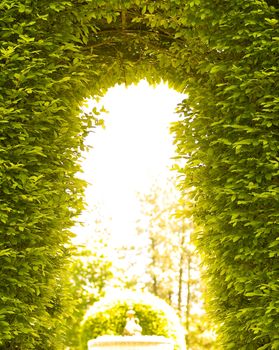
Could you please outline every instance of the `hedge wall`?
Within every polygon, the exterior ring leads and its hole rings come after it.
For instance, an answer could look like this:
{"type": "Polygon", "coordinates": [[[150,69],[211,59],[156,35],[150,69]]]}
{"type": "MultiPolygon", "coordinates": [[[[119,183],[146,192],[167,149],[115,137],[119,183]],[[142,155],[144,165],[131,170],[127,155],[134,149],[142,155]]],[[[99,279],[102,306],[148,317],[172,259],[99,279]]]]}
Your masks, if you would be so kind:
{"type": "MultiPolygon", "coordinates": [[[[80,170],[79,159],[84,146],[84,138],[97,121],[96,116],[80,114],[80,105],[85,97],[100,95],[117,82],[136,82],[154,68],[143,67],[139,46],[149,40],[147,35],[127,34],[123,32],[125,8],[121,17],[121,3],[115,1],[67,0],[3,0],[0,4],[0,36],[1,40],[0,57],[0,143],[0,203],[0,277],[0,345],[5,349],[63,349],[63,324],[69,309],[68,293],[63,286],[63,271],[67,266],[69,241],[71,237],[70,228],[83,206],[82,200],[84,183],[75,176],[80,170]]],[[[127,2],[125,6],[131,7],[135,2],[127,2]]],[[[151,73],[148,79],[155,79],[151,73]]]]}
{"type": "Polygon", "coordinates": [[[136,0],[119,1],[115,0],[2,0],[0,6],[0,111],[0,152],[0,202],[1,239],[0,246],[0,345],[5,349],[58,349],[63,345],[59,335],[63,320],[63,306],[66,297],[61,276],[68,253],[66,247],[71,236],[69,229],[82,206],[83,183],[74,176],[80,169],[78,163],[84,137],[95,122],[94,116],[80,115],[79,106],[84,96],[101,94],[117,82],[133,83],[144,77],[153,83],[165,78],[179,91],[187,91],[189,96],[180,107],[182,118],[174,127],[179,155],[188,161],[180,168],[182,179],[181,192],[191,190],[195,200],[194,217],[203,230],[197,237],[199,249],[207,266],[212,312],[221,323],[220,338],[226,349],[278,349],[278,290],[278,139],[278,2],[274,0],[170,0],[166,1],[136,0]]]}
{"type": "Polygon", "coordinates": [[[182,177],[181,190],[190,190],[195,201],[193,212],[197,226],[197,244],[207,268],[207,279],[210,296],[210,310],[220,324],[219,337],[225,349],[279,349],[279,227],[278,223],[279,201],[278,179],[279,169],[279,120],[278,67],[279,41],[278,1],[192,1],[187,6],[187,21],[191,24],[194,35],[200,39],[192,57],[198,57],[198,63],[191,68],[188,86],[189,97],[180,107],[181,121],[174,126],[178,151],[186,161],[180,169],[182,177]],[[200,50],[205,44],[206,50],[200,50]]]}
{"type": "MultiPolygon", "coordinates": [[[[87,66],[81,68],[81,64],[86,61],[86,57],[76,55],[73,63],[74,47],[70,28],[73,21],[70,17],[64,21],[65,14],[60,16],[59,21],[55,2],[41,1],[0,1],[0,35],[1,39],[0,60],[0,128],[0,174],[0,231],[1,237],[0,250],[0,343],[3,349],[59,349],[61,345],[60,333],[63,317],[62,310],[66,296],[63,290],[63,272],[69,254],[66,246],[71,236],[69,228],[73,223],[73,217],[77,215],[82,207],[81,199],[83,184],[74,174],[80,169],[77,161],[83,148],[83,139],[92,122],[87,116],[80,116],[79,104],[86,93],[84,74],[87,66]]],[[[64,2],[60,2],[59,7],[64,8],[64,2]]]]}

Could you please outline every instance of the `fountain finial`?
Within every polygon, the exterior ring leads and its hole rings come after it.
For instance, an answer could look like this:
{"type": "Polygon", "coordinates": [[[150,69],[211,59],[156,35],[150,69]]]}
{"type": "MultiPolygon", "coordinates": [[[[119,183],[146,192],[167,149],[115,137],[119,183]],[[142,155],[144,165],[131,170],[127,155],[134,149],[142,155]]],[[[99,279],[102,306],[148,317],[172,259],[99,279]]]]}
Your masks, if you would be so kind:
{"type": "Polygon", "coordinates": [[[141,335],[142,329],[142,328],[139,324],[139,319],[135,317],[135,311],[130,307],[127,312],[126,315],[127,316],[126,320],[126,324],[124,330],[124,335],[131,336],[137,335],[141,335]]]}

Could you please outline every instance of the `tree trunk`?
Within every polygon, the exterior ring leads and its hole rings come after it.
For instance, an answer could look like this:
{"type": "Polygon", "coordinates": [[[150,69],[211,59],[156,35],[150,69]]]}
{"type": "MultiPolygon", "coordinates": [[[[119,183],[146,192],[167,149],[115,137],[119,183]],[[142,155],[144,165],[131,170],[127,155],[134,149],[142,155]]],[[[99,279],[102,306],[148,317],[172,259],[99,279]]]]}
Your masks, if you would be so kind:
{"type": "Polygon", "coordinates": [[[179,267],[178,286],[178,302],[177,300],[179,314],[181,317],[182,307],[182,294],[183,284],[184,260],[185,250],[184,246],[185,242],[185,234],[184,225],[183,225],[181,234],[180,247],[180,254],[179,267]]]}
{"type": "Polygon", "coordinates": [[[187,349],[190,349],[190,339],[189,335],[190,321],[190,313],[191,295],[191,256],[192,255],[188,254],[187,261],[187,292],[186,311],[186,323],[185,327],[186,331],[186,335],[185,339],[186,341],[187,349]]]}

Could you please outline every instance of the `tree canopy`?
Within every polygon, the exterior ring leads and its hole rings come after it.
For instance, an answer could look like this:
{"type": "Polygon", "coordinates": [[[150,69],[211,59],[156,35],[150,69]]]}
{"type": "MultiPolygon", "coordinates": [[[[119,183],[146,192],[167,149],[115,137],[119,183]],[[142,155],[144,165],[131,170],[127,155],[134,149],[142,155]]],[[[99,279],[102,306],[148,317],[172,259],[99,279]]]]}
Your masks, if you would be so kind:
{"type": "Polygon", "coordinates": [[[2,0],[0,6],[0,67],[1,181],[0,304],[0,345],[6,349],[59,349],[64,339],[59,336],[63,320],[63,273],[68,257],[69,230],[81,209],[84,183],[75,176],[80,169],[78,160],[84,147],[84,137],[93,126],[98,123],[96,115],[81,114],[79,107],[84,97],[100,95],[117,82],[132,83],[144,78],[153,83],[165,79],[176,89],[190,95],[180,106],[181,120],[173,126],[178,152],[186,165],[181,167],[181,195],[189,190],[195,202],[193,214],[200,227],[197,239],[199,249],[206,264],[212,312],[220,322],[220,340],[226,349],[277,349],[279,344],[278,265],[278,151],[279,147],[278,90],[278,3],[273,0],[188,0],[125,0],[2,0]]]}

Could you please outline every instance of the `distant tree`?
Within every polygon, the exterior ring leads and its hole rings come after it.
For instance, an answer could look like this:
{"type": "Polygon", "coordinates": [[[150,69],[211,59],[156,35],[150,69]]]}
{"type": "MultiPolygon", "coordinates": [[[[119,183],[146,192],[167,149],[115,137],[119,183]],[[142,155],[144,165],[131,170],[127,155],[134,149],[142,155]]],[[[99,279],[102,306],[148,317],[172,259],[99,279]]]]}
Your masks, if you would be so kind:
{"type": "MultiPolygon", "coordinates": [[[[96,203],[92,206],[90,211],[85,211],[79,220],[85,224],[84,229],[89,231],[85,233],[80,232],[78,236],[72,241],[76,243],[75,249],[74,247],[70,266],[66,274],[67,278],[68,291],[72,301],[73,310],[66,323],[67,327],[66,340],[66,344],[71,350],[75,350],[79,349],[80,331],[80,325],[89,306],[93,305],[97,301],[104,296],[105,290],[113,276],[112,266],[113,264],[108,245],[110,240],[109,219],[102,215],[101,206],[96,203]],[[86,237],[84,244],[78,244],[78,237],[81,241],[83,233],[86,237]]],[[[75,229],[79,231],[79,225],[75,229]]]]}
{"type": "Polygon", "coordinates": [[[134,290],[139,290],[144,289],[148,276],[146,273],[147,269],[148,259],[144,251],[144,246],[142,240],[138,240],[134,243],[119,245],[115,250],[113,266],[114,277],[111,284],[111,287],[116,288],[123,288],[134,290]]]}
{"type": "Polygon", "coordinates": [[[175,308],[185,328],[186,340],[189,349],[197,349],[198,344],[206,344],[205,349],[210,342],[213,350],[213,339],[206,331],[206,322],[212,327],[206,317],[203,304],[202,284],[200,276],[199,257],[192,243],[191,234],[193,230],[193,226],[190,215],[190,208],[191,204],[186,195],[183,201],[179,199],[179,196],[173,179],[169,179],[166,184],[162,185],[155,183],[150,192],[141,196],[142,212],[142,219],[139,220],[137,229],[139,242],[142,244],[134,250],[140,258],[141,264],[145,264],[145,272],[144,276],[138,276],[141,287],[146,289],[164,300],[170,305],[175,308]],[[183,220],[180,219],[182,211],[184,215],[183,220]],[[207,338],[202,341],[202,337],[207,338]]]}
{"type": "Polygon", "coordinates": [[[141,196],[142,215],[144,219],[138,224],[138,236],[145,236],[146,246],[146,250],[148,258],[147,273],[149,276],[149,281],[147,284],[148,289],[156,295],[168,301],[169,304],[178,306],[181,302],[182,294],[182,283],[184,267],[185,257],[186,241],[185,234],[180,226],[174,216],[177,206],[176,202],[177,196],[173,183],[169,182],[163,186],[155,184],[149,193],[141,196]],[[179,272],[180,274],[180,290],[179,287],[179,272]]]}
{"type": "Polygon", "coordinates": [[[73,258],[72,264],[69,271],[69,292],[73,300],[74,308],[73,312],[67,323],[68,330],[66,338],[66,344],[72,349],[78,349],[79,345],[80,331],[80,324],[89,306],[91,305],[101,298],[104,294],[105,288],[108,282],[112,277],[111,267],[112,263],[104,254],[101,244],[95,246],[92,250],[84,249],[79,250],[73,258]]]}

